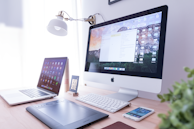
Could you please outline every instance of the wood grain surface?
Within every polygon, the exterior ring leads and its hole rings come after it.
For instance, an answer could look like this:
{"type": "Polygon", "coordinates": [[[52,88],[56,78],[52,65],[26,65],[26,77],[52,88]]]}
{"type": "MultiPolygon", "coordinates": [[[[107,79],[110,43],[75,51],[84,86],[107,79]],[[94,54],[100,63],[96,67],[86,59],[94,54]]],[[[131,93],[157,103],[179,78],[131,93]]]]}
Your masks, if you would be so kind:
{"type": "MultiPolygon", "coordinates": [[[[157,117],[158,113],[166,113],[169,109],[168,104],[166,103],[161,103],[158,101],[151,100],[142,98],[135,98],[137,99],[131,101],[131,105],[130,107],[126,107],[115,113],[110,113],[106,111],[97,108],[83,103],[76,100],[74,99],[77,97],[73,97],[73,96],[66,93],[60,93],[59,96],[52,99],[50,99],[39,101],[24,104],[13,106],[9,106],[0,96],[0,129],[48,129],[48,127],[29,113],[26,111],[26,107],[41,103],[52,101],[59,99],[66,99],[91,108],[100,111],[104,113],[109,114],[109,117],[105,119],[86,127],[86,129],[99,129],[105,127],[118,121],[120,121],[137,129],[155,129],[158,125],[160,123],[160,119],[157,117]],[[139,122],[136,122],[132,120],[125,118],[121,115],[132,110],[138,107],[142,106],[154,109],[155,113],[152,115],[139,122]]],[[[78,90],[79,94],[79,96],[90,93],[95,93],[103,95],[114,93],[115,92],[94,88],[92,87],[80,86],[78,90]]]]}

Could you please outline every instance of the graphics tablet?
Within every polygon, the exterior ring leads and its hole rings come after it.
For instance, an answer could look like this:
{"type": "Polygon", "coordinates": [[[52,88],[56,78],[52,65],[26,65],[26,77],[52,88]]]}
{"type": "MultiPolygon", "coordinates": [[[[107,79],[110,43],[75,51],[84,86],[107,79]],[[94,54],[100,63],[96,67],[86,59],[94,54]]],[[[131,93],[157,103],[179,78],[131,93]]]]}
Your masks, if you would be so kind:
{"type": "Polygon", "coordinates": [[[28,107],[25,109],[29,112],[45,124],[50,128],[55,129],[71,129],[80,128],[95,122],[104,118],[107,118],[108,116],[109,115],[100,112],[78,104],[68,100],[64,99],[62,100],[53,101],[46,103],[40,104],[28,107]]]}

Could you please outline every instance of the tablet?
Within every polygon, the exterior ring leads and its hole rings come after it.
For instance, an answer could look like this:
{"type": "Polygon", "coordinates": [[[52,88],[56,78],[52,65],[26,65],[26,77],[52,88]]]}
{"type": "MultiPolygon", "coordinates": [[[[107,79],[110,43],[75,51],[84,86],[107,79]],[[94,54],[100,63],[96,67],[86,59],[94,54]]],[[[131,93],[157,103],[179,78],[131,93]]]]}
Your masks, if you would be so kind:
{"type": "Polygon", "coordinates": [[[26,110],[34,116],[41,121],[50,128],[54,128],[59,129],[61,128],[66,129],[72,129],[84,127],[99,120],[103,119],[108,117],[108,115],[81,105],[65,99],[61,100],[53,101],[36,105],[31,106],[26,108],[26,110]]]}

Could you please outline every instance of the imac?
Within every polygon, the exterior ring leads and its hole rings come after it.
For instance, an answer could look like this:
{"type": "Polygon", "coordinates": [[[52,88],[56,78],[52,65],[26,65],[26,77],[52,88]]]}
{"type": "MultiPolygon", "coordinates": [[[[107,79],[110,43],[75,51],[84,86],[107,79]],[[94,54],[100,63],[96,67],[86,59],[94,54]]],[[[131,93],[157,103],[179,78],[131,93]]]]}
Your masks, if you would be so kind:
{"type": "Polygon", "coordinates": [[[165,40],[168,6],[163,6],[141,12],[109,21],[92,26],[89,29],[88,43],[87,48],[85,65],[84,74],[84,81],[85,85],[91,82],[95,82],[99,84],[105,84],[108,86],[104,89],[114,90],[116,88],[119,89],[118,93],[112,94],[108,96],[126,101],[130,101],[138,96],[138,90],[143,91],[154,93],[158,93],[161,91],[162,83],[163,60],[164,54],[165,40]]]}

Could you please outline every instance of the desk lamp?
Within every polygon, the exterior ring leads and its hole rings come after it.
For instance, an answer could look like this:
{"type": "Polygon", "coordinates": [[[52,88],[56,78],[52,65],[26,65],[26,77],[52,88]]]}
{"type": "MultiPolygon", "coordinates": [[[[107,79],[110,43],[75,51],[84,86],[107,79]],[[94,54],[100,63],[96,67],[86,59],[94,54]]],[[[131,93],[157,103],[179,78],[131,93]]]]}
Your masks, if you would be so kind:
{"type": "Polygon", "coordinates": [[[65,11],[59,11],[58,15],[56,15],[57,19],[52,19],[49,23],[47,27],[47,30],[51,33],[58,36],[66,36],[67,34],[67,25],[63,19],[67,21],[80,21],[89,22],[89,24],[94,25],[96,24],[96,15],[100,15],[104,21],[105,21],[101,14],[97,13],[93,15],[91,15],[87,18],[78,19],[74,19],[68,15],[65,11]],[[64,18],[64,13],[66,13],[67,14],[69,18],[64,18]]]}
{"type": "MultiPolygon", "coordinates": [[[[58,15],[56,15],[57,19],[52,19],[49,23],[47,27],[47,30],[51,33],[58,36],[66,36],[67,34],[67,25],[63,19],[67,21],[80,21],[89,22],[90,25],[95,25],[96,23],[96,15],[100,15],[104,21],[105,21],[102,15],[98,13],[97,13],[93,15],[91,15],[87,18],[78,19],[74,19],[68,15],[69,14],[64,11],[59,11],[58,15]],[[69,18],[64,18],[64,13],[66,13],[67,14],[69,18]]],[[[66,64],[64,76],[65,76],[65,92],[69,91],[69,60],[67,57],[67,62],[66,64]]]]}

